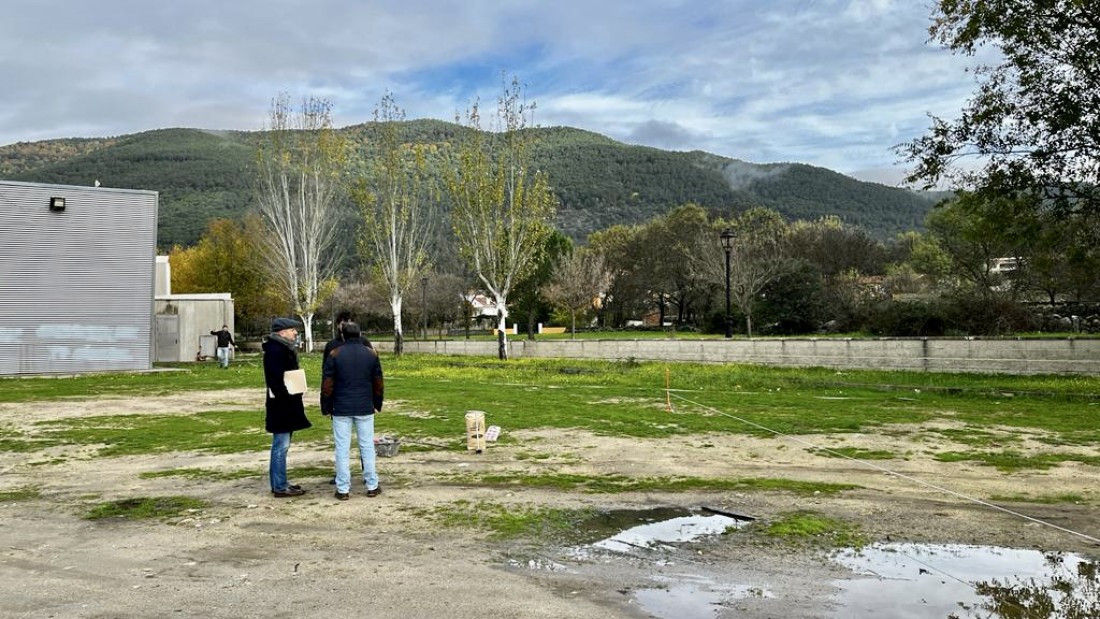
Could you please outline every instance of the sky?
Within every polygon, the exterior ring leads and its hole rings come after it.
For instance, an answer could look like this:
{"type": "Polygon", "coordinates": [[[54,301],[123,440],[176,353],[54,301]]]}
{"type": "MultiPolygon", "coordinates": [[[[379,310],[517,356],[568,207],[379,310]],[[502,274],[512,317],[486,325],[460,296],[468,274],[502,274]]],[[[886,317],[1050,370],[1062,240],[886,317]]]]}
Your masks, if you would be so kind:
{"type": "Polygon", "coordinates": [[[503,91],[502,76],[518,76],[536,107],[535,125],[583,128],[628,143],[674,150],[700,150],[755,163],[798,162],[825,167],[865,180],[895,185],[906,171],[892,148],[926,132],[930,114],[954,119],[976,87],[968,58],[953,55],[929,40],[931,0],[334,0],[4,0],[0,20],[0,144],[68,137],[107,137],[167,127],[256,130],[263,127],[274,96],[329,98],[337,126],[368,122],[385,92],[391,92],[408,117],[452,120],[476,99],[492,104],[503,91]]]}

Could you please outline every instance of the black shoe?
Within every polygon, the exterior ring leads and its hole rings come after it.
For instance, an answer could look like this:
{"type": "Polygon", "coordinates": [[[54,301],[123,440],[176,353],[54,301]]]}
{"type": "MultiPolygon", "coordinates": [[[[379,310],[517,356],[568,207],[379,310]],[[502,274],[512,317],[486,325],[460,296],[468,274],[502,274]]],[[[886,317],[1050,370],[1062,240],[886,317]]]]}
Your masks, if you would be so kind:
{"type": "Polygon", "coordinates": [[[341,501],[345,501],[349,500],[350,497],[350,493],[342,493],[337,491],[336,493],[335,491],[335,498],[341,501]]]}
{"type": "Polygon", "coordinates": [[[367,490],[366,495],[368,497],[374,497],[378,496],[382,493],[382,489],[380,485],[375,488],[367,490]]]}
{"type": "Polygon", "coordinates": [[[300,496],[305,494],[305,491],[299,488],[288,487],[287,489],[283,490],[274,490],[272,493],[274,497],[281,498],[300,496]]]}
{"type": "Polygon", "coordinates": [[[292,490],[300,490],[303,488],[299,485],[295,484],[290,484],[289,483],[288,488],[292,490]]]}
{"type": "Polygon", "coordinates": [[[331,485],[335,485],[336,483],[336,478],[334,477],[330,480],[329,484],[331,485]]]}

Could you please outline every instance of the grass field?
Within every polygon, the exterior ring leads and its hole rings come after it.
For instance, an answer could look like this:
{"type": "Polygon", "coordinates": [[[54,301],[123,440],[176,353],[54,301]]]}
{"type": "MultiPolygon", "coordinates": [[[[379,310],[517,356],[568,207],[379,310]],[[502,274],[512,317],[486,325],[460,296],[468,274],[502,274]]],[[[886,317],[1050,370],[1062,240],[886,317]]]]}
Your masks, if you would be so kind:
{"type": "MultiPolygon", "coordinates": [[[[1100,443],[1100,381],[1093,378],[1061,376],[1010,376],[776,368],[742,365],[523,359],[503,362],[488,358],[407,355],[400,357],[384,355],[387,399],[407,414],[383,415],[377,420],[377,432],[397,434],[408,440],[453,442],[467,410],[489,411],[491,423],[510,431],[544,428],[579,428],[599,435],[655,438],[719,432],[760,435],[875,432],[888,425],[950,420],[954,427],[934,431],[968,447],[934,454],[941,461],[974,461],[1009,471],[1024,468],[1045,468],[1067,460],[1100,465],[1092,446],[1100,443]],[[1022,456],[1005,432],[991,432],[990,428],[1006,428],[1061,448],[1057,453],[1022,456]]],[[[74,422],[41,421],[34,437],[0,427],[0,451],[29,451],[60,444],[102,444],[101,455],[123,455],[172,450],[193,450],[227,454],[256,448],[255,434],[262,433],[262,413],[204,412],[188,416],[119,414],[91,417],[74,422]]],[[[165,395],[193,390],[262,389],[261,359],[256,355],[243,355],[226,371],[213,363],[168,365],[153,373],[0,380],[0,402],[16,403],[71,398],[165,395]]],[[[886,459],[905,455],[851,450],[831,455],[867,459],[886,459]]],[[[303,355],[303,366],[314,383],[319,375],[319,355],[303,355]]],[[[328,439],[315,429],[302,433],[299,441],[328,439]]],[[[320,418],[314,396],[307,401],[310,417],[320,418]]]]}

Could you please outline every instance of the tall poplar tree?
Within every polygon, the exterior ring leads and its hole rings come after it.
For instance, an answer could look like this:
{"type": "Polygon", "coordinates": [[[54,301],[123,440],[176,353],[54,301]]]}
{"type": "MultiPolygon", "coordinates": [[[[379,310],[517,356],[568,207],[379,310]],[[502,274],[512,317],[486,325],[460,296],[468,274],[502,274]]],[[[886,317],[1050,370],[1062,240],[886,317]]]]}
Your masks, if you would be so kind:
{"type": "Polygon", "coordinates": [[[267,265],[281,292],[304,324],[306,350],[313,349],[312,320],[326,293],[333,288],[329,284],[338,263],[337,222],[341,181],[346,161],[346,142],[332,130],[331,103],[323,98],[307,97],[296,110],[291,105],[289,95],[282,93],[273,100],[266,129],[257,152],[257,177],[255,197],[267,231],[263,238],[268,260],[267,265]]]}
{"type": "Polygon", "coordinates": [[[557,202],[545,173],[535,169],[532,163],[532,132],[525,130],[531,125],[534,105],[526,102],[524,90],[517,79],[513,79],[500,97],[490,131],[482,131],[480,107],[476,101],[463,117],[456,119],[469,128],[448,170],[447,185],[452,204],[452,222],[460,253],[476,277],[494,299],[498,312],[498,330],[499,358],[508,358],[506,327],[509,294],[534,266],[539,248],[550,233],[557,202]]]}
{"type": "Polygon", "coordinates": [[[431,268],[428,246],[432,233],[435,210],[433,200],[437,193],[428,174],[422,145],[407,146],[400,140],[399,125],[405,118],[404,111],[398,107],[392,94],[385,94],[375,112],[375,122],[379,127],[380,149],[376,173],[359,178],[350,193],[362,211],[364,225],[360,245],[387,290],[394,328],[394,353],[402,354],[404,335],[402,316],[404,298],[411,288],[431,268]]]}

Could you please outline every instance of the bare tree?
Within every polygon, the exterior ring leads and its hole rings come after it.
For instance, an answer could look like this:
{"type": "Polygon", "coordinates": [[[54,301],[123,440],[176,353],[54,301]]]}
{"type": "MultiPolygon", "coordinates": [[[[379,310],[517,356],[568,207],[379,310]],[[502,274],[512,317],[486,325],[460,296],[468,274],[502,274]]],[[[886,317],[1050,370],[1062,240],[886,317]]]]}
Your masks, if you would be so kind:
{"type": "Polygon", "coordinates": [[[523,89],[516,78],[498,100],[495,125],[489,133],[481,131],[479,106],[476,102],[467,112],[463,120],[469,131],[448,174],[447,184],[452,202],[452,221],[460,252],[486,290],[494,299],[499,312],[498,319],[499,358],[507,359],[507,338],[505,334],[508,296],[515,286],[532,268],[539,248],[550,231],[557,202],[545,174],[532,168],[531,157],[532,133],[526,130],[535,106],[525,101],[523,89]]]}
{"type": "Polygon", "coordinates": [[[428,244],[432,234],[434,206],[432,199],[435,192],[426,169],[425,157],[421,145],[406,147],[399,138],[399,125],[405,118],[404,111],[397,106],[392,94],[386,93],[375,112],[375,123],[379,124],[381,148],[378,173],[372,179],[358,178],[351,193],[362,210],[364,225],[361,244],[388,292],[394,327],[394,353],[402,354],[404,336],[402,320],[402,307],[405,295],[430,267],[428,244]]]}
{"type": "Polygon", "coordinates": [[[576,250],[558,265],[553,278],[544,293],[548,300],[557,307],[568,310],[571,315],[571,332],[574,339],[576,332],[576,314],[594,307],[596,303],[606,291],[610,281],[610,277],[602,254],[585,248],[576,250]]]}
{"type": "MultiPolygon", "coordinates": [[[[763,288],[784,273],[788,267],[786,247],[787,243],[787,226],[781,215],[771,210],[763,208],[752,208],[729,223],[734,235],[731,248],[729,282],[732,303],[745,315],[747,335],[752,338],[754,308],[763,288]]],[[[719,235],[715,233],[703,241],[711,247],[697,254],[704,263],[699,267],[708,280],[725,287],[725,253],[719,242],[719,235]]]]}
{"type": "Polygon", "coordinates": [[[283,93],[273,99],[267,128],[257,154],[257,178],[255,196],[268,233],[264,238],[268,265],[282,292],[304,324],[307,351],[313,348],[312,320],[327,291],[333,289],[331,282],[338,260],[337,227],[337,210],[346,155],[345,143],[333,130],[331,122],[331,104],[327,100],[311,97],[304,99],[299,109],[293,110],[288,94],[283,93]]]}

